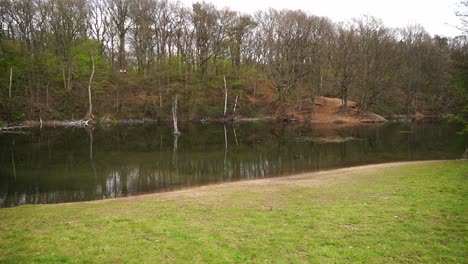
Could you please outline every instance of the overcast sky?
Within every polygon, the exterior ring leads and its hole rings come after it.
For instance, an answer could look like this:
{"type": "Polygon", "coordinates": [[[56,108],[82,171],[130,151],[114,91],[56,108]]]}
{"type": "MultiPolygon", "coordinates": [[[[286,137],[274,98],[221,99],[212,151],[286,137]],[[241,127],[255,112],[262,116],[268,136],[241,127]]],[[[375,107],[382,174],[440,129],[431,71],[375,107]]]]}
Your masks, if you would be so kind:
{"type": "MultiPolygon", "coordinates": [[[[253,13],[258,10],[265,10],[270,7],[278,9],[300,9],[312,14],[329,17],[335,22],[342,21],[346,21],[354,17],[358,17],[362,15],[372,15],[382,19],[385,25],[392,27],[402,27],[412,24],[421,24],[431,35],[454,36],[462,34],[456,27],[460,23],[454,13],[460,0],[210,0],[205,1],[210,2],[219,8],[228,7],[233,10],[249,13],[253,13]]],[[[180,0],[187,6],[190,6],[198,0],[180,0]]]]}

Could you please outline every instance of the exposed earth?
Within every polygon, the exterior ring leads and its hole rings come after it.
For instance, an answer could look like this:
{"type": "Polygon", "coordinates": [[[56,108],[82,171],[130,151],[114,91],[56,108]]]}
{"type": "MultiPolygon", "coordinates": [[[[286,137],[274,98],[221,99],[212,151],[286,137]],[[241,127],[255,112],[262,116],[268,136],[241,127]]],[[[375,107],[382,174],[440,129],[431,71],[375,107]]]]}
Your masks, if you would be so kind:
{"type": "MultiPolygon", "coordinates": [[[[356,174],[372,174],[386,168],[393,168],[411,164],[420,164],[446,162],[442,160],[431,160],[427,161],[397,162],[357,166],[345,168],[311,172],[272,178],[238,181],[195,187],[169,192],[148,194],[111,199],[91,201],[79,202],[80,203],[105,203],[112,200],[145,200],[149,198],[170,199],[181,196],[197,197],[212,194],[221,194],[227,191],[241,191],[246,189],[269,188],[295,188],[299,186],[306,188],[307,187],[325,186],[345,181],[353,181],[352,177],[356,176],[356,174]]],[[[64,206],[71,205],[74,203],[64,203],[64,206]]]]}
{"type": "Polygon", "coordinates": [[[362,111],[356,102],[348,101],[348,110],[343,112],[342,104],[342,100],[338,98],[332,98],[319,96],[315,98],[314,108],[303,109],[303,111],[299,112],[295,116],[299,122],[310,122],[320,124],[352,125],[366,123],[383,123],[387,121],[385,118],[376,114],[362,111]]]}

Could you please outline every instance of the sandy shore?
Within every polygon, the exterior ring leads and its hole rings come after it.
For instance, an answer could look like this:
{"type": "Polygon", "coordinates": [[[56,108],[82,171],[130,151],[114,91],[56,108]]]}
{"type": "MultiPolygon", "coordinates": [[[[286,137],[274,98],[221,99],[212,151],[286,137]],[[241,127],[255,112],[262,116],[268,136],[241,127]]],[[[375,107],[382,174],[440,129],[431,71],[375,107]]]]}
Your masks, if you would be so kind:
{"type": "MultiPolygon", "coordinates": [[[[312,187],[325,186],[346,180],[349,182],[352,177],[361,173],[366,174],[374,173],[382,169],[414,164],[434,163],[448,161],[446,160],[430,160],[426,161],[394,162],[350,167],[346,168],[326,170],[270,178],[249,180],[245,180],[213,184],[188,188],[174,191],[158,193],[144,194],[133,196],[100,200],[77,202],[78,203],[104,203],[117,200],[142,200],[150,198],[154,198],[164,200],[175,198],[179,196],[196,197],[212,194],[221,193],[228,191],[236,191],[238,190],[256,188],[261,190],[266,189],[282,187],[286,188],[305,187],[312,187]]],[[[64,203],[60,205],[76,204],[73,202],[71,203],[64,203]]]]}

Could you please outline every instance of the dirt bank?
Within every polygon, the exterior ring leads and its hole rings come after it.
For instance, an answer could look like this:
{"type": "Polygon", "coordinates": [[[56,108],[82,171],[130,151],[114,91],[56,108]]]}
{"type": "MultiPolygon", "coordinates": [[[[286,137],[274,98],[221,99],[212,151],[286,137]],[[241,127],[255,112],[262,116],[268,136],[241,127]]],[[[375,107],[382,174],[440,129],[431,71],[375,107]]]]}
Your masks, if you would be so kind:
{"type": "Polygon", "coordinates": [[[342,100],[338,98],[320,97],[315,97],[314,106],[315,107],[305,108],[294,116],[300,122],[308,122],[320,124],[349,125],[377,123],[383,123],[388,121],[385,118],[376,114],[367,112],[361,110],[356,102],[348,101],[348,110],[344,112],[342,105],[342,100]]]}

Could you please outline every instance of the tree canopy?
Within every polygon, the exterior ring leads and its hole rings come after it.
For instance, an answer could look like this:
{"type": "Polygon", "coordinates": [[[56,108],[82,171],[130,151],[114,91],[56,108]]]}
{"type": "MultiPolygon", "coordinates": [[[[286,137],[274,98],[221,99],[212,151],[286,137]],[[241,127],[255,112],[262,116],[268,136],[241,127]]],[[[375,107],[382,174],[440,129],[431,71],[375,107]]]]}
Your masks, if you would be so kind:
{"type": "Polygon", "coordinates": [[[363,16],[346,23],[336,22],[298,10],[267,10],[248,15],[225,8],[220,10],[208,2],[199,2],[188,8],[177,1],[162,0],[0,0],[0,118],[10,120],[21,118],[68,118],[84,116],[87,111],[89,79],[94,85],[92,90],[96,114],[102,116],[109,114],[133,117],[163,117],[171,114],[171,101],[177,94],[182,118],[220,117],[223,113],[224,76],[231,94],[239,97],[240,114],[250,116],[265,114],[291,115],[307,107],[313,107],[314,98],[319,95],[342,98],[344,112],[349,99],[355,101],[364,108],[385,114],[422,112],[443,113],[460,111],[467,100],[468,72],[468,41],[466,33],[467,1],[461,1],[456,14],[461,18],[464,34],[454,38],[429,35],[419,24],[401,28],[388,28],[377,17],[363,16]],[[95,65],[95,77],[89,78],[92,73],[95,65]]]}

